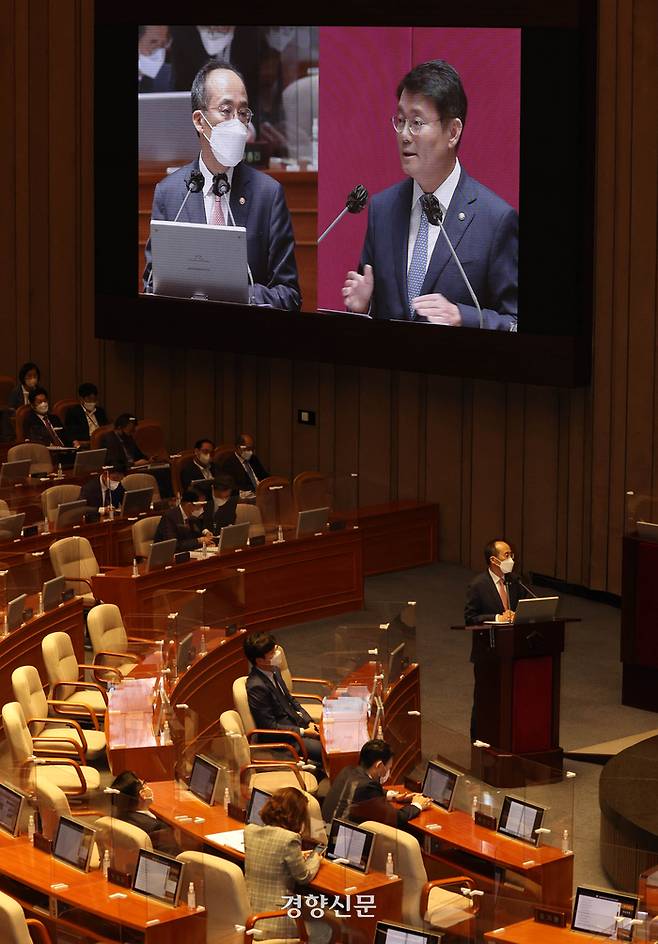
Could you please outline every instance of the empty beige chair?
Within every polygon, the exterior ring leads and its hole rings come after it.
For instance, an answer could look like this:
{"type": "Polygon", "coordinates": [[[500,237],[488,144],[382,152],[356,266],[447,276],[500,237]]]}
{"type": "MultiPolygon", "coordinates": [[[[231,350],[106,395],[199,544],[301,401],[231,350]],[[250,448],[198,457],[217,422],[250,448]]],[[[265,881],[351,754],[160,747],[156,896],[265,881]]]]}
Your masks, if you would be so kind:
{"type": "Polygon", "coordinates": [[[55,541],[49,548],[49,553],[52,566],[56,576],[65,576],[68,589],[69,585],[78,596],[82,596],[84,606],[93,606],[96,601],[91,588],[91,577],[99,573],[100,569],[90,543],[86,538],[75,535],[55,541]]]}
{"type": "Polygon", "coordinates": [[[132,526],[132,537],[135,556],[139,558],[146,558],[154,539],[155,533],[160,522],[162,516],[158,515],[150,515],[135,522],[132,526]]]}
{"type": "Polygon", "coordinates": [[[265,530],[259,508],[255,505],[243,503],[238,503],[236,507],[236,515],[235,524],[249,523],[249,538],[265,535],[265,530]]]}
{"type": "Polygon", "coordinates": [[[81,486],[69,484],[56,485],[44,490],[41,495],[42,513],[44,518],[48,517],[49,521],[54,521],[58,506],[63,503],[75,501],[80,498],[81,486]]]}
{"type": "MultiPolygon", "coordinates": [[[[193,882],[197,891],[197,903],[206,907],[207,922],[206,939],[207,944],[241,944],[259,938],[249,935],[236,928],[244,928],[247,933],[266,915],[251,914],[251,907],[243,871],[235,864],[214,855],[191,851],[178,854],[178,860],[185,863],[185,883],[193,882]]],[[[298,930],[298,938],[287,939],[287,944],[306,944],[307,934],[303,919],[295,919],[298,930]]],[[[287,915],[286,910],[266,912],[268,918],[287,915]]],[[[268,939],[267,944],[275,944],[274,939],[268,939]]]]}
{"type": "Polygon", "coordinates": [[[41,740],[43,748],[47,747],[58,754],[70,754],[78,758],[81,764],[104,756],[106,748],[105,734],[97,730],[82,730],[78,722],[70,719],[48,717],[49,705],[38,672],[34,666],[22,666],[13,671],[11,679],[14,697],[21,706],[32,736],[41,740]],[[47,745],[52,741],[52,746],[47,745]]]}
{"type": "MultiPolygon", "coordinates": [[[[77,810],[74,817],[66,794],[54,783],[45,779],[41,779],[37,788],[37,803],[39,815],[41,822],[41,831],[44,837],[52,841],[55,838],[59,821],[62,816],[70,818],[88,817],[97,819],[100,815],[98,810],[77,810]]],[[[100,867],[100,859],[98,847],[95,842],[89,868],[94,869],[100,867]]]]}
{"type": "Polygon", "coordinates": [[[7,457],[9,461],[15,461],[29,459],[31,460],[30,471],[31,476],[41,474],[47,475],[53,472],[53,468],[50,453],[48,449],[45,445],[36,443],[20,443],[9,448],[7,457]]]}
{"type": "Polygon", "coordinates": [[[152,499],[153,502],[160,501],[160,495],[157,481],[154,476],[148,473],[136,472],[124,476],[121,483],[126,491],[149,488],[153,488],[152,499]]]}
{"type": "MultiPolygon", "coordinates": [[[[127,675],[140,660],[139,656],[128,651],[131,644],[138,643],[144,646],[153,646],[148,640],[128,638],[119,608],[114,604],[97,604],[88,614],[87,627],[93,650],[95,665],[106,665],[123,676],[127,675]]],[[[112,675],[95,672],[97,679],[111,680],[112,675]]]]}
{"type": "Polygon", "coordinates": [[[42,641],[42,652],[50,686],[51,704],[55,714],[63,715],[92,721],[95,728],[99,730],[107,708],[107,694],[103,687],[96,682],[88,682],[80,679],[80,669],[96,669],[93,665],[78,664],[69,635],[63,632],[57,632],[47,635],[42,641]]]}
{"type": "Polygon", "coordinates": [[[254,787],[270,792],[286,787],[293,786],[310,793],[317,792],[317,780],[310,771],[300,769],[298,765],[298,756],[292,746],[283,744],[279,754],[273,757],[272,752],[277,750],[276,744],[251,745],[248,740],[239,714],[231,709],[220,714],[220,724],[223,731],[228,737],[228,743],[232,750],[231,764],[233,769],[239,769],[242,797],[245,801],[254,787]],[[260,765],[267,768],[259,772],[260,765]]]}
{"type": "Polygon", "coordinates": [[[54,783],[67,794],[81,796],[92,790],[97,790],[100,785],[100,775],[94,768],[78,764],[73,758],[40,758],[38,764],[33,764],[33,759],[42,745],[40,738],[33,739],[29,731],[21,706],[16,702],[7,702],[2,709],[2,717],[5,735],[9,745],[11,761],[19,787],[29,791],[33,785],[38,792],[39,785],[44,779],[54,783]]]}
{"type": "Polygon", "coordinates": [[[42,922],[36,919],[27,919],[20,904],[13,898],[3,892],[0,892],[0,939],[3,944],[40,944],[52,944],[52,940],[46,928],[42,922]]]}
{"type": "Polygon", "coordinates": [[[326,695],[334,687],[329,680],[320,678],[293,677],[289,668],[284,648],[278,643],[278,648],[281,654],[281,661],[279,667],[282,677],[288,689],[301,704],[315,722],[319,722],[322,717],[322,696],[316,693],[294,691],[296,683],[322,685],[327,689],[326,695]]]}
{"type": "Polygon", "coordinates": [[[366,820],[361,826],[377,834],[371,864],[371,869],[384,872],[388,853],[392,854],[396,873],[403,881],[401,918],[404,923],[417,927],[420,922],[425,922],[435,928],[444,929],[450,928],[452,933],[468,933],[468,927],[458,928],[466,922],[471,922],[479,910],[479,893],[469,897],[475,890],[474,880],[465,876],[456,876],[428,881],[419,843],[415,837],[406,832],[381,823],[366,820]],[[446,886],[454,886],[458,891],[448,891],[446,886]],[[467,890],[469,894],[463,894],[461,890],[467,890]]]}
{"type": "Polygon", "coordinates": [[[0,518],[9,516],[11,513],[9,507],[7,503],[4,499],[0,499],[0,518]]]}
{"type": "Polygon", "coordinates": [[[97,820],[94,824],[96,831],[96,840],[101,861],[106,850],[109,850],[111,867],[125,873],[134,873],[140,849],[153,851],[151,840],[146,832],[131,824],[111,816],[106,816],[97,820]]]}

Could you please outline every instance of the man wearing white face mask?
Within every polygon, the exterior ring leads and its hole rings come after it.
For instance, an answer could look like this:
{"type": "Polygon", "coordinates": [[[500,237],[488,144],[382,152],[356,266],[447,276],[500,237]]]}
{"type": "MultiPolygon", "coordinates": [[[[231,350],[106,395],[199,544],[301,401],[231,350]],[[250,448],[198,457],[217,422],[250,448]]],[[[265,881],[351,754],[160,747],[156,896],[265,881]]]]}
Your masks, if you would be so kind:
{"type": "Polygon", "coordinates": [[[183,492],[179,506],[167,510],[162,516],[154,537],[154,542],[176,539],[176,552],[198,550],[204,545],[214,544],[213,536],[202,533],[202,527],[201,520],[204,512],[205,502],[197,491],[190,490],[183,492]]]}
{"type": "Polygon", "coordinates": [[[173,80],[172,67],[166,60],[167,51],[172,43],[167,25],[140,25],[138,29],[138,89],[140,93],[159,92],[165,92],[173,90],[173,80]]]}
{"type": "Polygon", "coordinates": [[[250,433],[243,432],[236,439],[235,450],[233,454],[228,456],[222,463],[220,469],[220,474],[229,476],[235,481],[235,487],[241,499],[247,500],[255,497],[256,490],[258,483],[270,475],[257,456],[254,437],[250,433]]]}
{"type": "Polygon", "coordinates": [[[31,411],[24,419],[23,428],[24,436],[27,441],[48,446],[65,446],[64,438],[65,434],[61,420],[57,415],[49,412],[48,393],[43,387],[36,386],[30,391],[28,399],[31,411]]]}
{"type": "Polygon", "coordinates": [[[230,476],[218,476],[212,482],[212,492],[204,509],[203,520],[204,528],[217,536],[222,528],[234,524],[236,517],[236,508],[238,501],[238,496],[233,494],[236,485],[230,476]]]}
{"type": "Polygon", "coordinates": [[[97,476],[93,476],[82,486],[80,498],[85,500],[90,508],[94,510],[101,509],[106,510],[111,504],[115,509],[121,506],[125,491],[121,481],[123,473],[115,469],[105,469],[97,476]]]}
{"type": "MultiPolygon", "coordinates": [[[[192,173],[201,172],[204,182],[202,191],[190,193],[179,217],[180,222],[244,226],[247,233],[247,257],[253,283],[249,291],[250,303],[297,311],[301,304],[291,220],[282,186],[271,177],[248,166],[242,161],[252,115],[243,79],[228,62],[212,60],[197,72],[191,90],[192,120],[198,134],[201,148],[199,157],[159,182],[155,189],[151,219],[156,220],[174,220],[187,194],[186,182],[192,173]]],[[[150,290],[151,253],[149,240],[145,252],[147,263],[144,275],[145,290],[150,290]]]]}
{"type": "Polygon", "coordinates": [[[93,432],[101,426],[107,425],[109,421],[104,408],[98,404],[98,388],[92,383],[81,383],[78,390],[80,403],[67,409],[64,419],[67,440],[75,445],[89,441],[93,432]]]}

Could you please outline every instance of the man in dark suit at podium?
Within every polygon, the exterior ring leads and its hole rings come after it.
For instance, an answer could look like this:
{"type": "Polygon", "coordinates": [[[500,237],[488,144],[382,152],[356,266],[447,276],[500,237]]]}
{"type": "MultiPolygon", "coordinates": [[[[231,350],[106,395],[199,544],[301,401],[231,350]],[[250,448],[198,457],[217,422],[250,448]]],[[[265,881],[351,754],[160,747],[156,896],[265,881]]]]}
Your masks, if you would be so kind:
{"type": "MultiPolygon", "coordinates": [[[[520,591],[518,582],[509,579],[515,563],[512,549],[508,543],[500,538],[488,543],[483,551],[487,570],[474,578],[467,588],[464,615],[465,624],[469,627],[487,622],[513,622],[520,591]]],[[[475,654],[488,642],[488,631],[472,632],[472,641],[470,662],[474,662],[475,686],[476,693],[478,666],[475,654]]],[[[474,696],[470,733],[472,741],[477,737],[476,724],[477,709],[474,696]]]]}

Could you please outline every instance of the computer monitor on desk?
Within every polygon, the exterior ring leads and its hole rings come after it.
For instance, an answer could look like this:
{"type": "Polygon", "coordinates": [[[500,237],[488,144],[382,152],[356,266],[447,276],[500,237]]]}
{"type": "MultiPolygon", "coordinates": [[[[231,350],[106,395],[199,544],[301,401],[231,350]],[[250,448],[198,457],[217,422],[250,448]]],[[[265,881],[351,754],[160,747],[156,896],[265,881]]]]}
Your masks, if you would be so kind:
{"type": "Polygon", "coordinates": [[[313,534],[324,530],[328,520],[330,512],[330,507],[320,507],[322,508],[310,509],[298,512],[298,519],[296,533],[296,538],[304,534],[313,534]]]}
{"type": "Polygon", "coordinates": [[[420,793],[424,796],[430,797],[435,804],[448,812],[452,810],[456,789],[462,774],[435,761],[429,761],[427,766],[420,793]]]}
{"type": "Polygon", "coordinates": [[[121,515],[128,517],[134,517],[149,511],[153,498],[153,487],[146,488],[127,490],[124,495],[121,508],[121,515]]]}
{"type": "Polygon", "coordinates": [[[375,838],[375,834],[360,827],[339,819],[334,819],[331,824],[329,839],[325,855],[328,860],[338,859],[343,860],[350,867],[363,873],[367,873],[372,855],[375,838]]]}
{"type": "Polygon", "coordinates": [[[60,818],[53,846],[53,856],[68,865],[83,871],[88,871],[92,853],[96,831],[92,828],[62,815],[60,818]]]}
{"type": "Polygon", "coordinates": [[[550,621],[555,618],[559,601],[559,596],[550,596],[546,597],[537,597],[523,598],[519,600],[516,609],[514,623],[543,622],[550,621]]]}
{"type": "Polygon", "coordinates": [[[432,932],[389,922],[377,921],[374,944],[439,944],[443,939],[443,934],[432,932]]]}
{"type": "Polygon", "coordinates": [[[73,476],[79,476],[101,470],[105,461],[107,450],[106,448],[98,448],[100,449],[77,451],[73,469],[73,476]]]}
{"type": "Polygon", "coordinates": [[[631,941],[633,925],[629,923],[635,917],[639,900],[637,896],[608,890],[579,886],[576,891],[571,928],[574,931],[600,935],[605,938],[631,941]],[[618,925],[617,918],[625,919],[618,925]]]}
{"type": "Polygon", "coordinates": [[[20,826],[21,816],[25,800],[25,796],[19,791],[4,784],[0,784],[0,829],[12,836],[17,836],[20,826]]]}
{"type": "Polygon", "coordinates": [[[0,487],[5,486],[24,481],[28,478],[30,471],[31,459],[12,461],[3,463],[0,470],[0,487]]]}
{"type": "Polygon", "coordinates": [[[497,830],[500,834],[538,846],[540,834],[536,831],[541,828],[545,811],[544,807],[533,804],[510,795],[506,795],[504,799],[498,824],[497,830]]]}
{"type": "Polygon", "coordinates": [[[10,632],[17,629],[22,625],[27,595],[22,594],[8,602],[7,610],[7,628],[10,632]]]}
{"type": "Polygon", "coordinates": [[[90,509],[85,500],[77,500],[59,504],[57,508],[54,525],[56,530],[60,530],[78,525],[82,523],[85,513],[90,509]]]}
{"type": "Polygon", "coordinates": [[[3,540],[14,540],[20,537],[25,519],[25,513],[18,513],[20,514],[11,515],[0,518],[0,532],[3,540]]]}
{"type": "Polygon", "coordinates": [[[157,900],[173,907],[177,906],[181,891],[184,864],[176,859],[166,855],[141,849],[139,852],[136,869],[133,877],[132,890],[137,893],[157,900]]]}
{"type": "Polygon", "coordinates": [[[172,563],[176,549],[177,540],[175,538],[167,540],[151,543],[146,564],[147,573],[172,563]]]}

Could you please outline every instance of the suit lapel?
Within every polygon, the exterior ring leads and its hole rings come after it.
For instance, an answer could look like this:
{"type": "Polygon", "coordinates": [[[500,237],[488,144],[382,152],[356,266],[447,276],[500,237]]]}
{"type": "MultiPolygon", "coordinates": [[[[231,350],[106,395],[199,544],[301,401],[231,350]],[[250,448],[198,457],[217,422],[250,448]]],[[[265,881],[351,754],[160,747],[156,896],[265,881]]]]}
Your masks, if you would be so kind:
{"type": "Polygon", "coordinates": [[[391,223],[391,228],[393,244],[393,253],[395,277],[399,293],[400,309],[406,319],[410,318],[409,307],[407,295],[407,267],[409,228],[413,187],[413,181],[410,177],[399,190],[393,208],[391,223]]]}
{"type": "MultiPolygon", "coordinates": [[[[444,220],[445,230],[456,251],[460,242],[475,216],[476,195],[470,183],[470,179],[466,172],[462,169],[457,187],[450,202],[449,208],[444,220]],[[463,213],[463,219],[459,218],[463,213]]],[[[444,269],[452,257],[445,235],[439,233],[420,294],[428,294],[436,291],[436,285],[444,269]]]]}
{"type": "Polygon", "coordinates": [[[230,208],[237,226],[246,227],[252,200],[250,175],[244,172],[243,164],[239,163],[234,169],[230,194],[230,208]]]}
{"type": "Polygon", "coordinates": [[[488,571],[487,572],[488,585],[489,585],[491,592],[492,612],[503,613],[504,611],[503,603],[499,592],[498,591],[497,586],[488,571]]]}
{"type": "MultiPolygon", "coordinates": [[[[203,191],[193,193],[189,193],[178,222],[207,223],[206,218],[203,191]]],[[[188,168],[184,176],[184,180],[188,180],[192,172],[199,170],[198,158],[188,168]]],[[[183,180],[180,199],[182,202],[188,192],[183,180]]]]}

